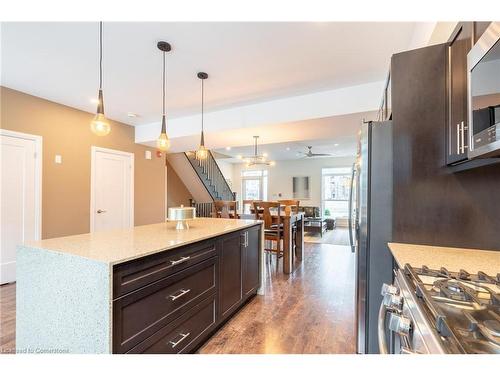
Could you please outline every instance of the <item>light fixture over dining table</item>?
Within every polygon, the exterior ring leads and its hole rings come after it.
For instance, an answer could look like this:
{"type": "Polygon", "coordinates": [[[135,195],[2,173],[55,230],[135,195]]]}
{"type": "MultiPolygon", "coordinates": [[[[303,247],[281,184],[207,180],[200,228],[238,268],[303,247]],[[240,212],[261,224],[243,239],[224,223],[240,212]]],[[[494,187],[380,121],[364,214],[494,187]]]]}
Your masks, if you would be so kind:
{"type": "Polygon", "coordinates": [[[268,161],[267,159],[267,155],[266,153],[262,154],[263,155],[258,154],[258,142],[259,136],[253,136],[254,140],[254,155],[250,156],[243,156],[242,159],[246,162],[246,166],[249,167],[259,165],[273,166],[275,165],[275,161],[268,161]]]}

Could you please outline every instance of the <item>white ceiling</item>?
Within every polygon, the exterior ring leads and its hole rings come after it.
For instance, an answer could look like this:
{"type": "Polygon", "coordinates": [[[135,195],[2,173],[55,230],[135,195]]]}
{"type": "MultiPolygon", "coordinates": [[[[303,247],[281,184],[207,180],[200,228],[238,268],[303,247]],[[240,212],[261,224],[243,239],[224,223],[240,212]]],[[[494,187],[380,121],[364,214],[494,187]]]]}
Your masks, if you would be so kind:
{"type": "MultiPolygon", "coordinates": [[[[319,153],[332,154],[328,157],[337,157],[356,156],[357,136],[346,136],[333,139],[327,139],[303,141],[278,143],[259,145],[258,150],[259,155],[266,153],[269,161],[273,160],[277,161],[282,160],[293,160],[304,159],[304,155],[298,152],[308,152],[307,146],[312,146],[312,153],[319,153]]],[[[237,155],[244,156],[252,156],[254,153],[254,146],[246,146],[244,147],[233,147],[229,150],[224,148],[213,150],[219,154],[217,158],[222,158],[228,162],[237,163],[244,163],[244,161],[239,159],[237,155]]],[[[313,157],[315,159],[321,157],[313,157]]]]}
{"type": "MultiPolygon", "coordinates": [[[[104,24],[104,92],[107,117],[134,125],[158,122],[161,109],[161,55],[155,46],[158,40],[168,40],[174,48],[168,57],[168,111],[171,118],[199,112],[200,84],[195,74],[201,70],[208,72],[209,78],[206,82],[206,107],[208,111],[238,104],[264,101],[274,98],[383,80],[386,74],[391,54],[408,48],[417,23],[362,22],[254,23],[165,23],[121,22],[104,24]],[[127,118],[128,112],[138,113],[138,118],[127,118]]],[[[94,113],[96,105],[89,101],[96,96],[98,81],[98,23],[80,23],[2,23],[1,38],[1,85],[94,113]]]]}
{"type": "MultiPolygon", "coordinates": [[[[332,148],[335,143],[339,144],[336,149],[337,156],[355,156],[357,136],[363,120],[375,120],[378,113],[371,111],[314,119],[252,127],[239,128],[213,132],[211,131],[205,132],[205,145],[211,150],[234,157],[234,162],[242,162],[235,157],[239,154],[244,155],[249,155],[253,153],[254,136],[259,135],[259,150],[268,152],[276,160],[296,159],[296,153],[285,152],[287,145],[293,151],[303,150],[308,144],[323,148],[313,148],[313,152],[332,152],[330,151],[319,151],[326,148],[332,148]],[[226,151],[226,147],[231,147],[231,152],[226,151]]],[[[196,149],[199,144],[200,136],[199,131],[194,135],[178,137],[172,141],[170,152],[182,152],[196,149]]],[[[155,148],[156,140],[142,143],[155,148]]]]}

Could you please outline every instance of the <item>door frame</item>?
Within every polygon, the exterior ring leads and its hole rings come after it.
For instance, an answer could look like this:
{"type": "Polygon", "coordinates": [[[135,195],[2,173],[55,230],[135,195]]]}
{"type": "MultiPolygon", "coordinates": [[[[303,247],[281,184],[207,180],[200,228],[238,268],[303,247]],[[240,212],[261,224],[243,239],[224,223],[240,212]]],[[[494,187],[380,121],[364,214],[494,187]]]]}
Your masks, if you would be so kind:
{"type": "Polygon", "coordinates": [[[94,228],[95,224],[94,220],[95,202],[95,195],[94,191],[96,179],[95,175],[96,153],[98,152],[102,152],[120,156],[126,156],[130,158],[131,168],[130,172],[131,174],[129,190],[130,192],[130,203],[129,211],[131,227],[132,229],[134,226],[134,205],[135,201],[134,192],[134,182],[135,178],[134,167],[134,161],[135,155],[133,153],[112,149],[94,146],[91,146],[91,160],[90,203],[90,232],[94,232],[94,228]]]}
{"type": "Polygon", "coordinates": [[[4,129],[0,129],[0,136],[6,136],[28,140],[35,142],[35,185],[34,189],[35,197],[35,240],[40,240],[42,233],[42,184],[43,152],[43,138],[42,136],[4,129]]]}

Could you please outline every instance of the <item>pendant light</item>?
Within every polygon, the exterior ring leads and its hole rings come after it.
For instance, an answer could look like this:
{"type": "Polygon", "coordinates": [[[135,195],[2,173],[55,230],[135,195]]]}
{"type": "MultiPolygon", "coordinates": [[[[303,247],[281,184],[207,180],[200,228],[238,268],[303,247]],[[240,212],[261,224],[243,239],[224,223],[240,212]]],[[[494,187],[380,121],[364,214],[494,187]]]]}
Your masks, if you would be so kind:
{"type": "Polygon", "coordinates": [[[157,148],[163,151],[167,151],[170,147],[170,141],[167,135],[166,130],[166,115],[165,111],[166,103],[166,53],[171,50],[171,46],[168,42],[161,41],[157,43],[158,49],[163,52],[163,59],[162,82],[162,120],[161,131],[160,135],[157,140],[157,148]]]}
{"type": "Polygon", "coordinates": [[[196,152],[196,158],[199,160],[203,160],[207,158],[208,156],[208,151],[205,146],[204,141],[204,80],[208,78],[208,74],[204,72],[200,72],[196,75],[201,81],[201,131],[200,144],[198,149],[196,152]]]}
{"type": "Polygon", "coordinates": [[[276,162],[272,161],[268,161],[267,158],[267,154],[265,153],[261,155],[258,152],[258,147],[257,143],[259,138],[259,136],[253,136],[254,140],[254,155],[241,158],[246,161],[246,167],[262,165],[270,166],[274,166],[276,162]]]}
{"type": "Polygon", "coordinates": [[[102,20],[99,24],[99,84],[98,99],[97,112],[90,125],[91,131],[95,134],[99,136],[104,136],[110,133],[111,128],[109,123],[104,114],[104,107],[102,87],[102,20]]]}

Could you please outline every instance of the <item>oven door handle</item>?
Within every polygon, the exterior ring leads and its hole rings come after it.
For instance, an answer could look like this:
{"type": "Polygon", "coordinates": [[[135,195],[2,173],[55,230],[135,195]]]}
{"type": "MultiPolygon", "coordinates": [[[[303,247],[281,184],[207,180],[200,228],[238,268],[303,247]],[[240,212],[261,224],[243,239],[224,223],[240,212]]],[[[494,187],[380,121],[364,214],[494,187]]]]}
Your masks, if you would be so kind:
{"type": "Polygon", "coordinates": [[[386,325],[387,308],[384,304],[383,298],[382,300],[379,311],[378,322],[378,333],[379,353],[382,354],[389,354],[388,352],[386,338],[386,331],[385,333],[386,325]]]}

